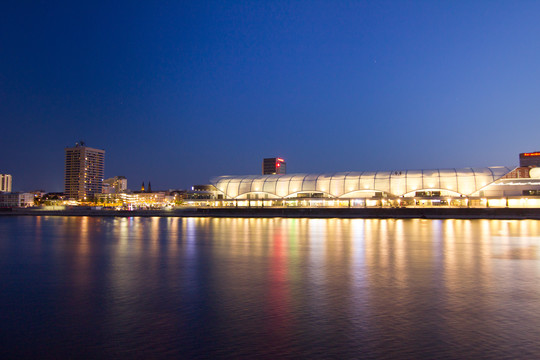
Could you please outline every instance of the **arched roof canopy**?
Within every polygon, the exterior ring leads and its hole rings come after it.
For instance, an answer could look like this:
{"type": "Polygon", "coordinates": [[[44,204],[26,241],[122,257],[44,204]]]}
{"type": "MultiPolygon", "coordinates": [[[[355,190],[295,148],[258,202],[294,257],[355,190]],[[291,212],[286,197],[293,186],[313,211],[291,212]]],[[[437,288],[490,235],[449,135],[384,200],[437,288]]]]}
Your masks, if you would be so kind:
{"type": "Polygon", "coordinates": [[[370,197],[374,196],[375,193],[383,193],[387,195],[392,195],[376,189],[363,189],[361,190],[355,190],[344,194],[339,197],[342,199],[348,199],[363,198],[370,197]]]}
{"type": "Polygon", "coordinates": [[[244,194],[253,193],[265,193],[277,198],[286,198],[298,193],[322,193],[334,198],[347,197],[352,193],[364,191],[382,192],[397,197],[423,190],[447,191],[459,195],[467,196],[472,194],[507,174],[512,169],[505,167],[488,167],[482,168],[446,169],[385,171],[373,172],[353,172],[310,174],[306,174],[231,176],[222,176],[211,179],[211,183],[229,199],[233,199],[244,194]]]}
{"type": "Polygon", "coordinates": [[[281,199],[280,197],[274,194],[266,192],[246,192],[248,193],[244,193],[237,195],[234,199],[242,200],[243,199],[247,199],[251,196],[253,200],[257,199],[264,200],[262,199],[274,200],[281,199]]]}
{"type": "Polygon", "coordinates": [[[308,194],[315,195],[312,197],[319,198],[335,198],[333,195],[327,192],[315,191],[299,191],[288,195],[284,198],[293,198],[297,197],[302,194],[308,194]]]}
{"type": "Polygon", "coordinates": [[[448,197],[446,196],[455,197],[460,197],[465,195],[457,192],[446,189],[434,188],[426,188],[424,189],[420,189],[403,194],[403,197],[413,197],[419,192],[424,192],[431,191],[429,192],[437,191],[441,192],[441,197],[448,197]]]}

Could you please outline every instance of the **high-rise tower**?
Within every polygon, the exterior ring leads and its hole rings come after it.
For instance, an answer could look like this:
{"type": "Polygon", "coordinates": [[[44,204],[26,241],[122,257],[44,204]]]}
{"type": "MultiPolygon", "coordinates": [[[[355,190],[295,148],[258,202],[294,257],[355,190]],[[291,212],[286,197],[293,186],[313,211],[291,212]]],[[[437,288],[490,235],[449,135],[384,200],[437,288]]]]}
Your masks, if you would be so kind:
{"type": "Polygon", "coordinates": [[[279,174],[286,174],[286,162],[281,158],[265,158],[264,160],[263,158],[262,169],[262,174],[264,175],[279,174]]]}
{"type": "Polygon", "coordinates": [[[520,167],[528,167],[526,166],[539,167],[540,165],[540,152],[534,152],[530,153],[520,153],[519,156],[520,163],[520,167]]]}
{"type": "Polygon", "coordinates": [[[104,176],[104,160],[105,152],[104,150],[87,147],[83,141],[76,143],[75,147],[65,149],[65,194],[69,199],[86,200],[90,200],[96,194],[102,193],[102,184],[104,176]]]}
{"type": "Polygon", "coordinates": [[[9,174],[0,174],[0,192],[8,192],[8,193],[12,191],[12,176],[9,174]]]}

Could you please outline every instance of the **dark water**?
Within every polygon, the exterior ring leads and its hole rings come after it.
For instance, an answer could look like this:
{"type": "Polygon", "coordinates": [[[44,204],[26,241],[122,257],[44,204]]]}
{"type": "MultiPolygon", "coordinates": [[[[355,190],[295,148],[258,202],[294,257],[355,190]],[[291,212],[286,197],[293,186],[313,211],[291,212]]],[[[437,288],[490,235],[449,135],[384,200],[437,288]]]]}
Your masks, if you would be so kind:
{"type": "Polygon", "coordinates": [[[301,358],[516,359],[540,359],[540,221],[454,220],[267,219],[23,217],[0,217],[0,351],[4,358],[301,358]]]}

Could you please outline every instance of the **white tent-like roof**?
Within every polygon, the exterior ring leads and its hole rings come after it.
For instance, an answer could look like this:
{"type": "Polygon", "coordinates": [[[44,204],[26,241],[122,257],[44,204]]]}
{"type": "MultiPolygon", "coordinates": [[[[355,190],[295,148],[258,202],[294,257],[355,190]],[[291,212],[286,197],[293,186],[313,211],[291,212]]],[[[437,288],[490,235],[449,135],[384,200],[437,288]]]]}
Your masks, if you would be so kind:
{"type": "Polygon", "coordinates": [[[261,175],[241,176],[222,176],[211,179],[211,183],[228,199],[245,199],[250,194],[259,194],[269,199],[279,199],[293,197],[303,193],[317,193],[332,198],[353,198],[362,197],[369,193],[378,192],[385,193],[392,196],[412,196],[419,191],[441,191],[441,194],[452,196],[473,196],[484,188],[512,170],[506,167],[497,167],[421,170],[407,170],[367,172],[348,172],[316,174],[261,175]]]}

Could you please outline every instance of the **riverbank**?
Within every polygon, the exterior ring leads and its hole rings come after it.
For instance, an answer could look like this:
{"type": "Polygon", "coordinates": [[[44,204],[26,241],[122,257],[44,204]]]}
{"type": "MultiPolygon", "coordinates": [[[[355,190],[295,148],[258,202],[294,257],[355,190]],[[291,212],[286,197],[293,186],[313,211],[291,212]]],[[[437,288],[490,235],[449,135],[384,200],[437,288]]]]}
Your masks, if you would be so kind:
{"type": "Polygon", "coordinates": [[[110,217],[229,217],[252,218],[269,218],[273,217],[294,218],[396,218],[403,219],[412,218],[435,219],[540,219],[540,208],[186,208],[170,210],[136,210],[132,211],[122,210],[111,210],[80,208],[75,208],[63,210],[46,210],[31,208],[15,208],[13,209],[1,209],[0,216],[87,216],[110,217]]]}

